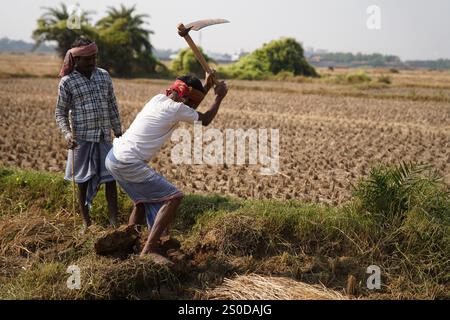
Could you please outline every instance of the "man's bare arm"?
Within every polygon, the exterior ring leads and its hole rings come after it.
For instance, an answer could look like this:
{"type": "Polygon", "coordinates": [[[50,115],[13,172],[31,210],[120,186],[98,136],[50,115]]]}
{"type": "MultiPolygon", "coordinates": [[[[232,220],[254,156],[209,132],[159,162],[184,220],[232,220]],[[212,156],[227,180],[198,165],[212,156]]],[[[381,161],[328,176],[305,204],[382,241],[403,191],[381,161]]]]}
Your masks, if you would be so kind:
{"type": "Polygon", "coordinates": [[[213,120],[217,114],[221,103],[227,94],[228,90],[226,85],[225,82],[221,82],[214,90],[216,95],[214,103],[212,105],[209,110],[204,113],[198,112],[199,116],[199,121],[201,121],[203,126],[208,126],[213,120]]]}

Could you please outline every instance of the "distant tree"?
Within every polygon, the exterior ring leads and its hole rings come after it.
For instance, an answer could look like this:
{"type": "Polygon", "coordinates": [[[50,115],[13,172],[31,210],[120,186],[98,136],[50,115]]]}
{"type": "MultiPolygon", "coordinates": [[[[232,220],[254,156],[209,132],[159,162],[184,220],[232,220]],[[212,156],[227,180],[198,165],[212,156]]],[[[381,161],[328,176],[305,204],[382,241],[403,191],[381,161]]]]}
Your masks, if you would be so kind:
{"type": "Polygon", "coordinates": [[[135,6],[128,8],[122,4],[119,9],[110,6],[107,11],[107,16],[97,22],[97,27],[100,29],[106,29],[114,25],[117,20],[123,19],[126,23],[123,27],[129,34],[130,40],[130,44],[133,50],[137,52],[148,51],[152,51],[152,46],[149,39],[149,35],[154,33],[153,31],[144,28],[145,20],[149,16],[145,14],[136,14],[135,6]]]}
{"type": "Polygon", "coordinates": [[[273,41],[266,45],[260,50],[256,50],[256,55],[267,61],[269,66],[269,71],[274,74],[277,74],[283,71],[291,72],[295,75],[313,76],[317,76],[317,74],[313,67],[309,65],[304,56],[304,51],[301,45],[294,38],[285,38],[283,39],[273,41]]]}
{"type": "Polygon", "coordinates": [[[104,28],[99,28],[99,34],[98,45],[101,47],[98,54],[99,64],[110,72],[115,75],[130,75],[133,61],[133,50],[131,46],[131,39],[130,35],[126,30],[127,20],[122,18],[104,28]]]}
{"type": "Polygon", "coordinates": [[[434,69],[441,70],[446,69],[450,69],[450,59],[439,59],[437,60],[414,60],[406,61],[405,63],[408,67],[417,68],[426,68],[434,70],[434,69]]]}
{"type": "Polygon", "coordinates": [[[252,53],[241,58],[235,63],[228,66],[223,67],[219,67],[219,75],[223,77],[239,79],[252,80],[262,80],[267,79],[272,75],[269,70],[269,66],[267,61],[262,60],[255,54],[252,53]]]}
{"type": "Polygon", "coordinates": [[[38,26],[33,33],[37,48],[43,41],[56,41],[58,54],[63,57],[72,44],[79,36],[84,35],[97,42],[100,48],[99,53],[99,65],[117,76],[144,76],[153,74],[157,71],[167,73],[167,68],[158,62],[152,53],[152,47],[149,37],[154,32],[144,27],[146,15],[135,14],[135,6],[128,8],[123,5],[116,9],[112,7],[108,8],[106,16],[98,21],[95,26],[90,24],[90,12],[82,11],[80,15],[80,29],[69,29],[67,23],[73,14],[63,2],[56,8],[45,8],[45,12],[38,20],[38,26]]]}
{"type": "Polygon", "coordinates": [[[91,12],[87,11],[81,11],[79,18],[80,18],[80,29],[69,29],[67,26],[67,22],[73,13],[69,11],[67,7],[64,3],[60,3],[59,7],[54,8],[44,7],[46,11],[37,21],[38,26],[33,32],[32,36],[35,41],[35,49],[45,41],[56,41],[57,45],[56,49],[60,57],[64,57],[67,50],[71,48],[72,43],[81,35],[85,35],[93,39],[97,39],[97,31],[89,24],[91,12]]]}
{"type": "Polygon", "coordinates": [[[351,66],[361,66],[363,65],[375,67],[383,67],[395,65],[396,66],[402,66],[403,63],[399,57],[392,55],[384,55],[377,53],[372,54],[368,54],[356,53],[358,54],[336,52],[338,53],[330,53],[320,54],[320,59],[331,63],[344,65],[351,66]]]}
{"type": "Polygon", "coordinates": [[[145,28],[145,19],[148,15],[135,13],[135,6],[128,8],[122,5],[117,9],[110,6],[107,11],[107,16],[98,21],[96,25],[99,33],[99,41],[103,48],[99,54],[100,62],[114,74],[122,76],[135,75],[146,75],[154,73],[158,64],[157,60],[152,53],[152,46],[149,37],[154,32],[145,28]]]}
{"type": "Polygon", "coordinates": [[[385,55],[386,62],[392,64],[398,64],[398,65],[402,63],[401,59],[397,56],[391,55],[387,55],[386,57],[385,55]]]}
{"type": "Polygon", "coordinates": [[[385,57],[383,55],[379,54],[372,54],[369,61],[369,65],[375,67],[381,67],[385,65],[386,63],[385,57]]]}
{"type": "MultiPolygon", "coordinates": [[[[193,52],[190,48],[186,48],[181,50],[176,59],[173,60],[171,67],[172,72],[176,75],[192,74],[198,76],[196,77],[202,78],[205,76],[205,72],[200,64],[196,58],[193,52]]],[[[204,54],[202,48],[198,48],[203,54],[207,62],[215,62],[210,58],[204,54]]]]}
{"type": "Polygon", "coordinates": [[[263,45],[263,47],[244,57],[234,64],[220,69],[221,73],[231,78],[250,79],[264,79],[280,73],[284,74],[289,73],[295,76],[316,76],[318,75],[314,68],[309,64],[304,56],[304,51],[301,45],[294,38],[282,38],[263,45]]]}

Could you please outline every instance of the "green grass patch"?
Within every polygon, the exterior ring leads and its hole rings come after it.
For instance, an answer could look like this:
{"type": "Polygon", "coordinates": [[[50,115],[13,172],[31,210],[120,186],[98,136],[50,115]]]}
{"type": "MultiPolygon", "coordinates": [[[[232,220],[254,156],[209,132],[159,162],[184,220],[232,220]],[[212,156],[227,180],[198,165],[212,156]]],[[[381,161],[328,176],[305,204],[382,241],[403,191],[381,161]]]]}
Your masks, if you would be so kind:
{"type": "Polygon", "coordinates": [[[67,209],[70,202],[69,197],[71,185],[63,180],[60,175],[35,171],[26,171],[18,169],[13,169],[0,167],[0,190],[2,190],[0,196],[0,216],[9,213],[19,213],[33,206],[46,212],[54,212],[64,208],[67,209]]]}
{"type": "MultiPolygon", "coordinates": [[[[354,188],[352,200],[338,207],[297,201],[253,200],[242,200],[216,195],[186,195],[172,226],[180,236],[183,250],[198,263],[197,272],[203,272],[215,279],[237,273],[255,272],[286,275],[316,283],[320,281],[336,288],[342,287],[348,274],[356,275],[360,279],[367,278],[364,269],[373,264],[381,267],[384,286],[382,292],[389,297],[416,298],[444,298],[449,296],[448,288],[450,264],[450,188],[431,167],[409,163],[403,163],[396,165],[380,165],[373,167],[368,176],[360,179],[354,188]]],[[[89,238],[82,241],[65,236],[72,225],[57,213],[71,204],[71,186],[59,175],[8,168],[0,168],[0,196],[2,213],[21,213],[17,215],[0,217],[0,227],[11,232],[4,232],[1,249],[5,256],[0,262],[6,271],[16,264],[17,256],[12,254],[17,248],[26,253],[26,261],[34,261],[33,265],[0,277],[0,297],[8,299],[105,298],[125,298],[142,297],[161,283],[176,287],[181,282],[199,285],[195,277],[179,277],[134,258],[122,261],[91,255],[92,242],[89,238]],[[83,268],[83,276],[89,283],[82,291],[70,292],[65,288],[66,268],[73,260],[83,268]],[[62,256],[52,249],[52,244],[65,249],[74,247],[62,256]],[[18,219],[14,231],[11,223],[11,219],[18,219]],[[29,209],[34,209],[33,215],[27,216],[29,209]],[[45,256],[46,251],[54,256],[45,256]]],[[[92,215],[98,224],[107,225],[107,206],[102,190],[95,200],[92,215]]],[[[120,191],[119,198],[122,221],[126,222],[133,204],[124,193],[120,191]]]]}
{"type": "Polygon", "coordinates": [[[331,81],[338,84],[358,84],[367,83],[372,81],[372,78],[363,70],[357,70],[359,71],[348,73],[342,74],[338,74],[335,78],[331,78],[331,81]]]}

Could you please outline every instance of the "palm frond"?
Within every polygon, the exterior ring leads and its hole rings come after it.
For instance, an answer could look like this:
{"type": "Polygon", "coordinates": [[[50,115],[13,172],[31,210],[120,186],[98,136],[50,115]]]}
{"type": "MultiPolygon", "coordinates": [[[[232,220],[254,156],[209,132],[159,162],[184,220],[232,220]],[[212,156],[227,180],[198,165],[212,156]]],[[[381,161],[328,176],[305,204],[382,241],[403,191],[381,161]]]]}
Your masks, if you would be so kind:
{"type": "Polygon", "coordinates": [[[429,166],[407,162],[402,162],[394,166],[379,166],[371,169],[369,176],[357,184],[354,190],[354,194],[360,201],[364,210],[383,219],[398,219],[400,221],[405,217],[407,213],[415,209],[419,208],[427,212],[444,212],[445,204],[448,199],[448,188],[446,189],[441,177],[429,166]]]}

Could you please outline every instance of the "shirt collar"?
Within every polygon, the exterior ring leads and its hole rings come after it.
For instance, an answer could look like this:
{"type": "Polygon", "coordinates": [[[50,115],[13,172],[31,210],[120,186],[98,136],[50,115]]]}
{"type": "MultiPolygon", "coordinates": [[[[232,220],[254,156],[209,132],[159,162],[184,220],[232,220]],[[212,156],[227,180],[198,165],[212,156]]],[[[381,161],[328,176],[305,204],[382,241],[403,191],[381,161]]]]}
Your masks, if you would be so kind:
{"type": "Polygon", "coordinates": [[[78,76],[91,81],[94,79],[98,71],[98,70],[97,66],[92,73],[90,79],[86,78],[86,77],[76,70],[75,70],[72,72],[77,74],[77,76],[78,76]]]}

